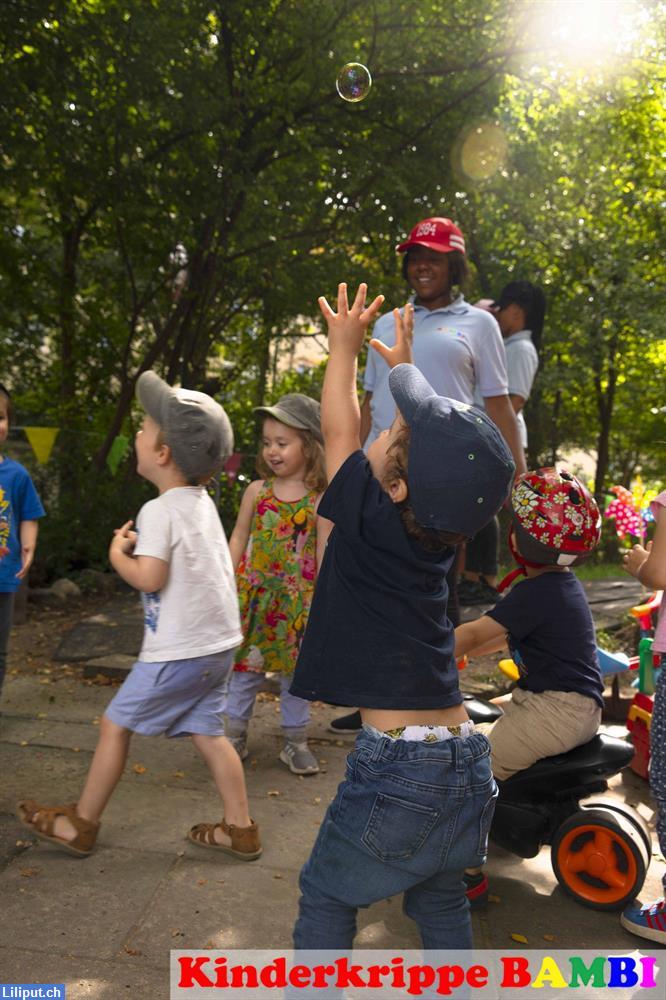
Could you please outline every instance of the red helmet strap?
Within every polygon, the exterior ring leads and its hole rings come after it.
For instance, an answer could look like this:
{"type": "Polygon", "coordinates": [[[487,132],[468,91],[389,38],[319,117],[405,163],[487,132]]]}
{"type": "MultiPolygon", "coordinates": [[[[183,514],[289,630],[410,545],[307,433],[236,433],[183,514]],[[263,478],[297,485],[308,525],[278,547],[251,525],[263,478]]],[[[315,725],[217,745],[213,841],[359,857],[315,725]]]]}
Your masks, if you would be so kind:
{"type": "Polygon", "coordinates": [[[508,545],[512,555],[518,564],[518,567],[510,571],[500,582],[497,586],[498,593],[502,593],[520,576],[526,574],[526,567],[535,568],[540,568],[547,564],[529,561],[522,556],[517,547],[515,540],[515,534],[513,525],[509,526],[508,541],[508,545]]]}

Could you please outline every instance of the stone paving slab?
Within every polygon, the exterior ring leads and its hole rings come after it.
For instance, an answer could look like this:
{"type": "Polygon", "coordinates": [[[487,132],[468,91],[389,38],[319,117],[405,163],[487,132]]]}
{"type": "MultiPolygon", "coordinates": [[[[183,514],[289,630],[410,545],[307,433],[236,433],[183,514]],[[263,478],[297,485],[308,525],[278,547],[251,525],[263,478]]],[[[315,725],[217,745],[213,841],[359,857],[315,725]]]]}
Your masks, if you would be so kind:
{"type": "Polygon", "coordinates": [[[152,967],[140,956],[131,956],[124,952],[107,961],[83,958],[65,953],[42,951],[22,947],[0,948],[0,965],[4,982],[66,983],[67,1000],[164,1000],[169,996],[169,977],[162,961],[159,969],[152,967]]]}
{"type": "Polygon", "coordinates": [[[26,852],[6,868],[1,877],[4,919],[0,922],[0,947],[25,947],[29,941],[38,951],[52,951],[92,959],[113,957],[124,945],[139,914],[151,905],[160,884],[176,860],[170,855],[121,850],[101,846],[92,857],[81,859],[48,848],[26,852]]]}

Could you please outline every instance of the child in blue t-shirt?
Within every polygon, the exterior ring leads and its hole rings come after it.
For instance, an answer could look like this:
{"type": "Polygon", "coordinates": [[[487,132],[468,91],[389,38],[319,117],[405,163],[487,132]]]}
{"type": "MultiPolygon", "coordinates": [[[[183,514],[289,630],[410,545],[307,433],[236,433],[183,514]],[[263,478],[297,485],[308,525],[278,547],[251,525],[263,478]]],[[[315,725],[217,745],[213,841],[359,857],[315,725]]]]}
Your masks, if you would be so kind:
{"type": "MultiPolygon", "coordinates": [[[[28,472],[21,464],[0,454],[0,694],[2,689],[6,667],[7,649],[12,619],[14,595],[27,575],[34,558],[38,531],[38,519],[44,516],[45,512],[28,472]]],[[[0,447],[7,440],[12,412],[10,393],[6,388],[0,384],[0,447]]]]}

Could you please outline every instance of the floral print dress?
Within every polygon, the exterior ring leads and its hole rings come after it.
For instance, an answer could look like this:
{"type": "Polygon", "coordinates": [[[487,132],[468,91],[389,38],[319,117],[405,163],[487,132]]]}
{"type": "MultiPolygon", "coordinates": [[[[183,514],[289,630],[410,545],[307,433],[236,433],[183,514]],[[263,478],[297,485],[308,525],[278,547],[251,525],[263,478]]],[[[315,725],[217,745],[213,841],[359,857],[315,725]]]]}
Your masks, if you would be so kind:
{"type": "Polygon", "coordinates": [[[319,493],[311,491],[297,501],[289,502],[277,499],[273,492],[273,480],[266,480],[258,495],[249,540],[237,571],[237,583],[244,641],[237,653],[235,671],[275,672],[285,674],[293,674],[313,595],[316,573],[316,520],[315,505],[319,493]]]}

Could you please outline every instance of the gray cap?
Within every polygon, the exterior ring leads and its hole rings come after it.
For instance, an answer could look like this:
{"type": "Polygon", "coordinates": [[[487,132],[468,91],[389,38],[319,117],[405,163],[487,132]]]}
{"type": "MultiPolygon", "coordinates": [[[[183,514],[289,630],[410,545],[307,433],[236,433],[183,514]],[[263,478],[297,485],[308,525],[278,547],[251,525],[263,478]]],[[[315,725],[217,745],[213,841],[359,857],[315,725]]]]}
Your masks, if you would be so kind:
{"type": "Polygon", "coordinates": [[[175,463],[187,479],[198,479],[219,471],[233,450],[233,433],[229,419],[222,406],[205,393],[188,389],[171,387],[154,372],[146,371],[138,378],[136,389],[137,397],[148,415],[160,426],[166,443],[170,448],[175,463]]]}
{"type": "Polygon", "coordinates": [[[256,407],[254,411],[271,417],[289,427],[309,431],[319,442],[323,444],[323,437],[320,424],[320,403],[305,395],[298,393],[284,395],[272,406],[266,406],[256,407]]]}
{"type": "Polygon", "coordinates": [[[482,410],[449,398],[437,395],[420,371],[411,364],[400,364],[391,370],[389,377],[390,391],[403,418],[410,428],[408,471],[409,502],[417,522],[424,527],[472,537],[497,513],[509,494],[515,470],[513,458],[499,430],[482,410]]]}

